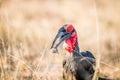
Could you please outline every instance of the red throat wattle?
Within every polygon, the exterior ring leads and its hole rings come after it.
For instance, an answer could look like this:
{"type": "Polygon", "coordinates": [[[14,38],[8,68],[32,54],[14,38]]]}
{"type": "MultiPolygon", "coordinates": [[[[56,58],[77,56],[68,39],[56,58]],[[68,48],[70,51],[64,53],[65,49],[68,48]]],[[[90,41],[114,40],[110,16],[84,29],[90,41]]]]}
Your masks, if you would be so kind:
{"type": "Polygon", "coordinates": [[[71,52],[72,52],[76,42],[76,38],[77,36],[75,32],[73,32],[70,37],[66,39],[63,45],[63,47],[66,51],[71,52]]]}

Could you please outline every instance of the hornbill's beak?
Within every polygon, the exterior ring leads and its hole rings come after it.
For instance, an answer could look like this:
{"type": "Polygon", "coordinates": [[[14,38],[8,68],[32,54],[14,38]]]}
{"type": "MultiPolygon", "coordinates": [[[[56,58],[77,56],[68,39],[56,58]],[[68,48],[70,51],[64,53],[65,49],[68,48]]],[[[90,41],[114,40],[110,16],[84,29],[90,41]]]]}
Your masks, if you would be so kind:
{"type": "Polygon", "coordinates": [[[63,31],[59,31],[58,34],[56,36],[52,44],[51,49],[53,53],[56,53],[57,52],[57,48],[66,38],[70,37],[71,34],[70,33],[64,32],[63,31]],[[55,45],[55,44],[58,38],[60,38],[59,42],[55,45]],[[54,45],[55,45],[55,46],[54,45]]]}

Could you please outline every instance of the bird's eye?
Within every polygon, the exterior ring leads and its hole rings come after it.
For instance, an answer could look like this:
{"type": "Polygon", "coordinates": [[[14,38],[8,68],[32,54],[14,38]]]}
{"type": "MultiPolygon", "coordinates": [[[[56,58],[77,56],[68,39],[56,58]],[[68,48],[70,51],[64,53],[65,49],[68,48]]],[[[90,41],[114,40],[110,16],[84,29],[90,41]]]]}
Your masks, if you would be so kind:
{"type": "Polygon", "coordinates": [[[71,25],[67,25],[66,28],[66,32],[71,33],[73,30],[73,26],[71,25]]]}
{"type": "Polygon", "coordinates": [[[67,28],[66,32],[70,33],[72,31],[71,28],[67,28]]]}

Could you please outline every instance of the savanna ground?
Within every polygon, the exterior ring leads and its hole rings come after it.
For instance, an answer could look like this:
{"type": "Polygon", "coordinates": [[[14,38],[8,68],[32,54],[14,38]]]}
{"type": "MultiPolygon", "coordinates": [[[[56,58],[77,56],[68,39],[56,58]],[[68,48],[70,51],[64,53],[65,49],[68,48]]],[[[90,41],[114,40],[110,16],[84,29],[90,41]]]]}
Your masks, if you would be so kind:
{"type": "Polygon", "coordinates": [[[62,49],[62,45],[59,49],[59,53],[62,53],[60,54],[54,54],[50,52],[50,48],[52,41],[56,34],[58,29],[63,25],[67,23],[73,24],[77,30],[80,50],[82,51],[84,50],[88,50],[92,52],[95,56],[97,56],[98,48],[99,45],[99,52],[101,56],[100,60],[102,64],[100,67],[100,75],[106,77],[118,80],[120,80],[120,0],[95,0],[81,0],[0,0],[0,80],[61,80],[62,78],[62,60],[64,55],[64,51],[62,49]],[[97,33],[97,26],[96,22],[98,21],[99,31],[99,36],[97,33]],[[99,38],[99,42],[98,44],[98,40],[99,38]],[[95,6],[96,3],[96,8],[95,6]],[[97,15],[97,20],[96,18],[97,15]]]}

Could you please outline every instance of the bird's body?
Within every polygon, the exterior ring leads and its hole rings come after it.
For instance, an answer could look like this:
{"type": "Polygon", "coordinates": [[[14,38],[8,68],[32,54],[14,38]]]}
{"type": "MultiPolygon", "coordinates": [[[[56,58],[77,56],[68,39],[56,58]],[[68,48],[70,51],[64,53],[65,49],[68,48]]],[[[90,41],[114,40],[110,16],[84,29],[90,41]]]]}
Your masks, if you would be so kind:
{"type": "MultiPolygon", "coordinates": [[[[74,52],[71,54],[67,53],[69,54],[66,54],[66,55],[63,61],[63,79],[66,80],[92,80],[92,79],[94,72],[94,68],[93,67],[95,66],[92,66],[96,63],[95,62],[94,58],[88,57],[90,56],[84,55],[85,56],[81,55],[84,53],[82,51],[82,54],[80,53],[74,52]],[[73,53],[75,54],[73,55],[72,56],[73,53]]],[[[89,52],[88,54],[90,55],[89,52]]]]}
{"type": "MultiPolygon", "coordinates": [[[[66,53],[66,54],[63,61],[63,79],[66,80],[92,80],[92,78],[94,74],[94,72],[95,58],[92,53],[88,51],[81,52],[79,51],[79,47],[77,39],[77,35],[76,31],[73,27],[72,25],[65,25],[59,29],[58,33],[55,38],[51,47],[51,48],[55,48],[57,51],[57,48],[61,43],[62,42],[64,41],[63,48],[65,49],[66,53]],[[54,44],[59,36],[60,38],[60,40],[58,44],[54,47],[54,44]]],[[[99,78],[98,80],[100,80],[99,78]]],[[[104,80],[106,80],[105,78],[104,80]]]]}

